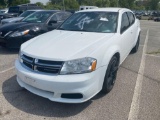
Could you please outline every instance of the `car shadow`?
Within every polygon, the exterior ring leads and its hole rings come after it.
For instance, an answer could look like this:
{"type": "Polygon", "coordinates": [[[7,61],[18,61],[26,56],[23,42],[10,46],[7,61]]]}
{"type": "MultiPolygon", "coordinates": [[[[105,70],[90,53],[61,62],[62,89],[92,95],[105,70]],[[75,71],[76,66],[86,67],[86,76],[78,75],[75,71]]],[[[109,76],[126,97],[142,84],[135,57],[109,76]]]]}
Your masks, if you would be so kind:
{"type": "Polygon", "coordinates": [[[0,54],[4,55],[8,54],[8,55],[12,54],[16,54],[19,53],[19,49],[8,49],[4,47],[1,47],[0,45],[0,54]]]}
{"type": "Polygon", "coordinates": [[[94,96],[91,100],[95,100],[100,99],[106,96],[108,94],[105,94],[101,92],[98,93],[98,94],[94,96]]]}
{"type": "Polygon", "coordinates": [[[9,79],[5,81],[4,82],[2,86],[2,91],[5,98],[9,103],[18,109],[30,114],[47,117],[69,117],[78,114],[89,106],[94,101],[90,100],[84,103],[76,104],[70,104],[60,103],[54,102],[44,98],[38,96],[33,94],[30,92],[24,89],[19,86],[16,80],[16,76],[14,76],[9,79]]]}

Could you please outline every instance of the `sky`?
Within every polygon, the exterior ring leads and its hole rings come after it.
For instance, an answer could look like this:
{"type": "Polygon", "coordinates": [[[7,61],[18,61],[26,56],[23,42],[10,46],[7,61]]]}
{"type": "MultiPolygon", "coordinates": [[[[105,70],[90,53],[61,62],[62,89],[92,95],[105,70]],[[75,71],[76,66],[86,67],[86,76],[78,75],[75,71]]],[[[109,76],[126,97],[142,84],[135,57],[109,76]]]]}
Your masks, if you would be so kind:
{"type": "Polygon", "coordinates": [[[45,4],[50,0],[30,0],[31,2],[32,3],[41,2],[45,4]]]}

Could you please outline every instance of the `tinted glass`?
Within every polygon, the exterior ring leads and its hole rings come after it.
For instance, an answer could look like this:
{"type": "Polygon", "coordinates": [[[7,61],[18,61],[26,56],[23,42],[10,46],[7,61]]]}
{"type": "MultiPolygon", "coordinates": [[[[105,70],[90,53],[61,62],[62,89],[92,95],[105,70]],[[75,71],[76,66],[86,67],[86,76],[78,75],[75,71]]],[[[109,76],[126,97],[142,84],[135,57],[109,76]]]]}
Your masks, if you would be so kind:
{"type": "Polygon", "coordinates": [[[62,20],[66,20],[68,17],[72,15],[72,13],[68,12],[64,13],[63,12],[63,16],[62,20]]]}
{"type": "Polygon", "coordinates": [[[19,13],[19,7],[10,7],[9,9],[9,13],[19,13]]]}
{"type": "Polygon", "coordinates": [[[118,16],[118,12],[79,12],[74,14],[61,25],[58,29],[73,31],[78,31],[95,32],[112,33],[115,33],[117,28],[117,22],[118,16]]]}
{"type": "Polygon", "coordinates": [[[22,20],[25,22],[38,23],[43,23],[47,21],[49,17],[53,14],[53,12],[47,11],[42,11],[40,12],[36,12],[32,14],[24,19],[22,20]]]}
{"type": "Polygon", "coordinates": [[[63,21],[67,19],[71,14],[70,12],[70,14],[66,12],[67,13],[58,13],[57,16],[59,21],[63,21]]]}
{"type": "Polygon", "coordinates": [[[121,26],[121,33],[123,33],[130,25],[128,17],[126,13],[123,13],[122,17],[121,26]]]}
{"type": "Polygon", "coordinates": [[[57,14],[54,14],[50,20],[51,21],[58,21],[57,16],[57,14]]]}
{"type": "Polygon", "coordinates": [[[26,11],[19,16],[21,17],[26,17],[33,13],[34,12],[36,11],[26,11]]]}
{"type": "Polygon", "coordinates": [[[127,13],[129,18],[130,24],[133,24],[135,22],[135,18],[133,14],[134,13],[129,12],[127,13]]]}

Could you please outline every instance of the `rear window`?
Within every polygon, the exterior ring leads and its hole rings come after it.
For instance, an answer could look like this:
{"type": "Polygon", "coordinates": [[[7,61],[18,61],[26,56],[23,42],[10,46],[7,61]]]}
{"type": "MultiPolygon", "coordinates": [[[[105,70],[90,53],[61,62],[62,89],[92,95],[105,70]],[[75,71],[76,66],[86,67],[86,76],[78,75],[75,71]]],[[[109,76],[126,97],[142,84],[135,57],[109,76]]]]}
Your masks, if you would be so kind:
{"type": "Polygon", "coordinates": [[[128,12],[127,12],[129,19],[129,21],[131,25],[134,24],[135,20],[135,18],[133,14],[134,13],[128,12]]]}
{"type": "Polygon", "coordinates": [[[9,13],[19,13],[19,7],[10,7],[9,9],[9,13]]]}

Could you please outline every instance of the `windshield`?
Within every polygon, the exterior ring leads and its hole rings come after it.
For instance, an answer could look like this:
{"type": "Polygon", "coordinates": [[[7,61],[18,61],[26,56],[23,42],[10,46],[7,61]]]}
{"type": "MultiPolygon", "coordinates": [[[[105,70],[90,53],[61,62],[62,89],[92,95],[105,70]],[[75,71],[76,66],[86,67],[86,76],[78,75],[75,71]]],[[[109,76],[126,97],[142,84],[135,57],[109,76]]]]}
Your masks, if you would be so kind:
{"type": "Polygon", "coordinates": [[[22,13],[19,17],[26,17],[33,13],[34,12],[36,11],[26,11],[22,13]]]}
{"type": "Polygon", "coordinates": [[[115,33],[117,28],[117,22],[118,16],[118,12],[79,12],[74,14],[61,25],[58,29],[64,30],[75,31],[79,31],[94,32],[111,33],[115,33]]]}
{"type": "Polygon", "coordinates": [[[30,15],[24,19],[23,18],[23,22],[27,22],[36,23],[44,23],[53,13],[54,12],[44,11],[46,12],[42,11],[40,12],[36,12],[30,15]]]}
{"type": "Polygon", "coordinates": [[[19,13],[19,7],[10,7],[8,12],[11,13],[19,13]]]}

